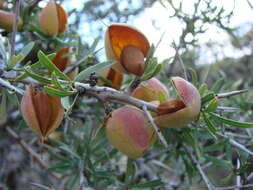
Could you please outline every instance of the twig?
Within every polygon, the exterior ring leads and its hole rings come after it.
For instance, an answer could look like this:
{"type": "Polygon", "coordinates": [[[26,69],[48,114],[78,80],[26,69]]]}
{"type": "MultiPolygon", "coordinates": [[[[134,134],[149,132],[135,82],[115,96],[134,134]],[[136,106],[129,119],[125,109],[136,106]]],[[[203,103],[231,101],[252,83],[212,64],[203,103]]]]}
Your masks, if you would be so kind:
{"type": "Polygon", "coordinates": [[[253,9],[253,5],[251,4],[249,0],[247,0],[247,2],[251,9],[253,9]]]}
{"type": "Polygon", "coordinates": [[[184,65],[183,61],[180,55],[179,54],[179,49],[176,45],[174,41],[172,44],[172,45],[176,52],[176,54],[175,55],[179,62],[183,70],[184,76],[185,79],[188,80],[186,69],[184,65]]]}
{"type": "Polygon", "coordinates": [[[92,87],[88,84],[81,83],[79,82],[75,82],[74,85],[82,94],[82,92],[85,94],[90,95],[97,98],[102,101],[106,102],[108,100],[129,104],[133,105],[141,109],[142,109],[144,105],[146,106],[148,110],[152,111],[157,113],[157,106],[154,105],[150,103],[137,99],[126,94],[124,92],[118,91],[114,89],[109,87],[105,87],[93,86],[92,87]]]}
{"type": "Polygon", "coordinates": [[[11,55],[12,57],[15,53],[15,44],[17,29],[18,25],[18,21],[20,9],[20,0],[17,0],[16,2],[15,17],[12,28],[11,44],[11,55]]]}
{"type": "Polygon", "coordinates": [[[52,188],[50,188],[44,185],[35,183],[31,183],[29,184],[43,190],[55,190],[52,188]]]}
{"type": "Polygon", "coordinates": [[[225,135],[229,136],[234,137],[245,139],[252,139],[252,137],[245,135],[238,134],[236,133],[229,132],[225,132],[225,135]]]}
{"type": "Polygon", "coordinates": [[[248,149],[243,145],[232,139],[229,139],[230,144],[233,145],[242,150],[253,156],[253,152],[248,149]]]}
{"type": "Polygon", "coordinates": [[[219,106],[218,105],[217,110],[225,112],[236,112],[240,111],[240,108],[233,107],[229,107],[219,106]]]}
{"type": "MultiPolygon", "coordinates": [[[[132,105],[142,109],[142,108],[144,104],[147,108],[149,110],[157,113],[157,106],[153,104],[140,100],[129,95],[122,91],[118,91],[114,89],[109,87],[91,86],[88,84],[77,82],[75,82],[74,85],[79,91],[81,93],[85,93],[83,94],[89,95],[98,99],[105,102],[108,100],[132,105]]],[[[15,89],[16,87],[12,85],[0,78],[0,85],[2,85],[13,90],[17,91],[21,94],[25,93],[23,91],[19,91],[19,89],[15,89]]],[[[32,83],[39,84],[38,82],[32,79],[28,78],[29,79],[25,79],[25,81],[19,81],[17,82],[26,83],[32,83]]],[[[67,81],[62,80],[58,80],[59,82],[68,83],[67,81]]],[[[7,78],[10,79],[16,79],[14,78],[7,78]]]]}
{"type": "Polygon", "coordinates": [[[244,151],[253,156],[253,152],[248,149],[243,145],[232,139],[225,135],[220,133],[215,133],[218,135],[229,139],[229,143],[234,146],[244,151]]]}
{"type": "Polygon", "coordinates": [[[165,169],[170,172],[176,173],[176,170],[173,169],[167,165],[162,162],[158,160],[153,160],[150,162],[160,167],[165,169]]]}
{"type": "Polygon", "coordinates": [[[12,90],[22,95],[24,94],[24,91],[23,90],[16,87],[12,85],[8,82],[4,80],[1,78],[0,79],[0,86],[3,86],[12,90]]]}
{"type": "MultiPolygon", "coordinates": [[[[201,167],[204,169],[204,170],[213,165],[213,162],[209,162],[205,164],[201,167]]],[[[226,155],[224,154],[220,155],[216,158],[219,159],[221,159],[226,155]]]]}
{"type": "Polygon", "coordinates": [[[253,186],[253,184],[246,184],[248,185],[234,186],[222,187],[218,187],[213,190],[230,190],[239,189],[248,188],[252,188],[253,186]]]}
{"type": "Polygon", "coordinates": [[[92,54],[89,54],[86,56],[82,58],[78,61],[77,62],[70,65],[62,72],[66,74],[72,71],[77,67],[87,60],[88,58],[94,54],[94,55],[102,49],[104,48],[100,48],[97,50],[92,54]]]}
{"type": "MultiPolygon", "coordinates": [[[[14,138],[19,143],[23,149],[27,152],[37,161],[40,166],[44,168],[48,168],[48,165],[42,160],[41,159],[39,155],[26,143],[18,136],[18,134],[9,127],[7,125],[6,129],[10,136],[14,138]]],[[[56,173],[51,173],[53,177],[56,177],[54,178],[59,179],[60,177],[60,175],[56,173]]]]}
{"type": "Polygon", "coordinates": [[[82,190],[85,186],[85,179],[82,169],[79,171],[80,180],[79,178],[79,190],[82,190]]]}
{"type": "MultiPolygon", "coordinates": [[[[240,174],[237,174],[236,179],[236,184],[237,186],[241,186],[241,178],[240,174]]],[[[241,160],[237,159],[237,169],[240,169],[240,161],[241,160]]],[[[239,190],[239,188],[234,189],[237,190],[239,190]]]]}
{"type": "Polygon", "coordinates": [[[148,111],[146,106],[144,104],[142,108],[145,114],[150,122],[152,126],[155,130],[158,135],[159,138],[162,144],[163,144],[167,149],[168,145],[163,135],[160,130],[155,123],[149,111],[148,111]]]}
{"type": "Polygon", "coordinates": [[[217,97],[220,98],[225,98],[236,95],[241,94],[249,91],[247,90],[249,89],[246,89],[242,90],[232,91],[230,92],[217,94],[217,97]]]}
{"type": "Polygon", "coordinates": [[[197,168],[199,172],[201,177],[205,183],[208,189],[209,190],[214,190],[215,188],[211,183],[207,176],[203,170],[200,164],[195,157],[191,151],[184,145],[183,145],[186,152],[196,167],[197,168]]]}
{"type": "Polygon", "coordinates": [[[32,11],[37,5],[41,0],[34,0],[32,4],[31,5],[28,10],[28,14],[30,15],[32,11]]]}

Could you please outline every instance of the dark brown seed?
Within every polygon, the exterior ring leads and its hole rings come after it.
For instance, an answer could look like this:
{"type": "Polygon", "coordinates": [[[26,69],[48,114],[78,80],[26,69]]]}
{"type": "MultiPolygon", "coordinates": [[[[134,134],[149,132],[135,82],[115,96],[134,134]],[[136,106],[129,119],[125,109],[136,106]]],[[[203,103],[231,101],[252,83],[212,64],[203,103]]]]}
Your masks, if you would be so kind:
{"type": "Polygon", "coordinates": [[[144,73],[145,65],[144,60],[144,56],[142,52],[139,48],[138,48],[134,46],[131,45],[124,47],[121,53],[120,60],[122,65],[125,69],[128,72],[134,74],[138,76],[140,76],[144,73]]]}

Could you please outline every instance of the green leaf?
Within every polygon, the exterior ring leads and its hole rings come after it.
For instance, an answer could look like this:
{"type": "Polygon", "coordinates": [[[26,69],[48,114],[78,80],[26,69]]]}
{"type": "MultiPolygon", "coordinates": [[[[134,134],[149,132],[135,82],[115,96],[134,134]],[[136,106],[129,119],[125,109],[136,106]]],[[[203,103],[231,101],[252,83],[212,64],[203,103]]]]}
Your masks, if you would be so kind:
{"type": "Polygon", "coordinates": [[[51,172],[59,172],[61,173],[72,169],[73,168],[73,164],[69,161],[65,160],[63,161],[61,161],[46,169],[46,171],[51,172]]]}
{"type": "Polygon", "coordinates": [[[66,91],[54,88],[49,86],[45,86],[44,88],[45,92],[49,94],[50,95],[54,96],[63,97],[69,96],[74,94],[78,92],[74,91],[66,91]]]}
{"type": "Polygon", "coordinates": [[[148,52],[148,54],[146,58],[145,64],[148,64],[151,58],[153,58],[155,52],[155,48],[154,44],[152,44],[148,52]]]}
{"type": "Polygon", "coordinates": [[[225,160],[222,160],[212,156],[206,155],[204,155],[205,158],[209,161],[210,161],[217,166],[220,167],[230,170],[231,170],[232,166],[230,162],[225,160]]]}
{"type": "Polygon", "coordinates": [[[153,73],[152,76],[153,77],[160,73],[161,69],[162,71],[162,66],[164,65],[160,64],[157,64],[153,73]]]}
{"type": "Polygon", "coordinates": [[[131,185],[131,188],[150,188],[160,186],[164,184],[160,179],[156,180],[155,180],[148,182],[140,184],[131,185]]]}
{"type": "Polygon", "coordinates": [[[97,37],[96,37],[91,46],[89,49],[88,55],[89,54],[90,54],[94,52],[96,47],[97,47],[98,43],[100,39],[100,36],[99,36],[97,37]]]}
{"type": "Polygon", "coordinates": [[[214,151],[221,150],[223,146],[224,147],[229,141],[228,139],[225,139],[217,143],[204,147],[204,152],[214,151]]]}
{"type": "Polygon", "coordinates": [[[21,52],[24,56],[25,57],[30,53],[33,48],[35,44],[34,42],[32,42],[28,43],[24,48],[22,48],[21,52]]]}
{"type": "Polygon", "coordinates": [[[102,76],[98,76],[99,80],[100,80],[107,85],[112,85],[112,82],[109,80],[102,76]]]}
{"type": "Polygon", "coordinates": [[[213,86],[211,90],[215,93],[218,93],[223,85],[225,81],[224,78],[222,78],[217,81],[216,82],[213,86]]]}
{"type": "Polygon", "coordinates": [[[118,150],[114,148],[115,149],[113,149],[108,153],[108,151],[106,151],[107,154],[105,154],[97,159],[94,163],[93,165],[95,166],[101,162],[108,160],[113,157],[117,152],[118,154],[118,150]]]}
{"type": "Polygon", "coordinates": [[[136,171],[136,167],[134,161],[132,159],[128,158],[127,163],[127,169],[125,179],[125,184],[128,185],[126,184],[131,184],[134,178],[134,176],[136,171]]]}
{"type": "Polygon", "coordinates": [[[16,56],[13,56],[11,59],[11,64],[9,66],[13,67],[14,66],[24,60],[24,59],[30,52],[33,48],[35,44],[34,42],[32,42],[28,43],[24,48],[23,47],[20,53],[16,56]]]}
{"type": "Polygon", "coordinates": [[[180,133],[180,139],[181,137],[182,141],[186,142],[186,144],[191,145],[189,146],[195,147],[195,138],[192,133],[190,129],[186,128],[185,127],[182,131],[181,135],[180,133]]]}
{"type": "MultiPolygon", "coordinates": [[[[148,64],[146,65],[145,66],[145,72],[143,76],[142,76],[140,80],[143,81],[145,81],[151,78],[153,78],[151,77],[155,75],[153,74],[157,71],[154,70],[156,70],[158,65],[157,60],[157,58],[151,58],[148,64]]],[[[160,68],[162,66],[161,64],[160,68]]]]}
{"type": "Polygon", "coordinates": [[[55,72],[55,74],[65,80],[71,81],[69,80],[71,80],[67,75],[63,73],[57,68],[55,64],[53,64],[51,60],[41,51],[39,51],[38,54],[39,61],[50,71],[53,72],[55,72]]]}
{"type": "Polygon", "coordinates": [[[203,117],[205,122],[207,125],[208,132],[216,139],[217,139],[216,135],[214,134],[218,131],[217,130],[214,125],[207,117],[205,113],[203,113],[203,117]]]}
{"type": "Polygon", "coordinates": [[[157,91],[158,95],[158,98],[160,102],[165,102],[167,99],[165,95],[162,91],[157,91]]]}
{"type": "Polygon", "coordinates": [[[61,103],[65,110],[69,110],[71,107],[70,101],[68,96],[64,97],[61,98],[61,103]]]}
{"type": "Polygon", "coordinates": [[[7,96],[5,91],[3,90],[2,90],[0,98],[0,120],[5,118],[6,114],[7,99],[7,96]]]}
{"type": "Polygon", "coordinates": [[[210,93],[201,98],[201,102],[202,106],[210,101],[216,97],[214,93],[210,93]]]}
{"type": "Polygon", "coordinates": [[[50,83],[52,82],[50,80],[39,75],[33,72],[32,71],[29,65],[28,67],[24,67],[24,70],[27,75],[40,82],[49,84],[50,83]]]}
{"type": "Polygon", "coordinates": [[[8,60],[7,64],[6,64],[8,69],[10,69],[14,67],[15,65],[19,63],[23,60],[24,56],[22,53],[17,54],[19,55],[14,55],[8,60]]]}
{"type": "Polygon", "coordinates": [[[201,84],[201,86],[199,88],[199,92],[201,96],[201,97],[205,94],[208,89],[208,86],[205,84],[201,84]]]}
{"type": "Polygon", "coordinates": [[[218,101],[219,101],[217,97],[216,97],[212,99],[209,103],[206,109],[204,110],[207,112],[213,112],[217,109],[218,105],[218,101]]]}
{"type": "Polygon", "coordinates": [[[91,73],[95,72],[99,72],[115,64],[117,62],[111,61],[106,61],[108,62],[103,62],[89,67],[84,70],[77,75],[74,80],[75,81],[81,81],[87,78],[91,73]]]}
{"type": "Polygon", "coordinates": [[[191,80],[193,85],[196,86],[197,86],[197,75],[196,71],[192,68],[188,68],[189,71],[191,75],[191,80]]]}
{"type": "Polygon", "coordinates": [[[64,91],[64,90],[61,85],[57,79],[57,77],[54,71],[51,76],[51,81],[53,85],[57,88],[62,91],[64,91]]]}
{"type": "Polygon", "coordinates": [[[247,122],[241,122],[229,119],[218,115],[214,113],[209,113],[213,118],[223,123],[228,125],[233,126],[240,128],[253,128],[253,123],[247,122]]]}
{"type": "Polygon", "coordinates": [[[74,151],[73,153],[73,150],[69,149],[71,148],[69,147],[68,146],[64,144],[65,145],[59,146],[59,149],[66,153],[70,156],[73,156],[71,157],[78,159],[76,160],[81,160],[81,159],[78,154],[77,155],[74,151]]]}

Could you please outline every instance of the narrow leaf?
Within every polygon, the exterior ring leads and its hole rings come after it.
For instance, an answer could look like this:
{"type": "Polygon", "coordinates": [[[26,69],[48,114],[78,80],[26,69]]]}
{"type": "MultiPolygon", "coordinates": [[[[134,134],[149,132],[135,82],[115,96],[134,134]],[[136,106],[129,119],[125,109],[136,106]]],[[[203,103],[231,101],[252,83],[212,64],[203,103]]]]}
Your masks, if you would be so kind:
{"type": "Polygon", "coordinates": [[[135,174],[136,168],[135,164],[132,159],[128,158],[127,163],[127,169],[125,179],[125,184],[131,184],[131,183],[133,179],[135,174]]]}
{"type": "Polygon", "coordinates": [[[57,88],[62,91],[64,91],[64,90],[59,82],[58,83],[57,77],[54,71],[51,76],[51,80],[53,85],[57,88]]]}
{"type": "Polygon", "coordinates": [[[49,86],[45,86],[44,88],[45,92],[49,94],[49,95],[61,97],[64,97],[72,95],[76,93],[76,91],[65,91],[57,89],[54,88],[49,86]]]}
{"type": "Polygon", "coordinates": [[[210,113],[211,116],[217,120],[223,123],[227,124],[231,126],[234,126],[240,128],[253,128],[253,123],[247,122],[241,122],[229,119],[218,115],[214,113],[210,113]]]}
{"type": "Polygon", "coordinates": [[[214,93],[210,93],[201,98],[201,104],[203,105],[210,101],[214,98],[216,97],[214,93]]]}
{"type": "Polygon", "coordinates": [[[215,134],[217,130],[211,121],[207,118],[206,114],[203,113],[203,117],[205,122],[207,125],[208,132],[216,139],[217,139],[216,135],[215,134]]]}
{"type": "Polygon", "coordinates": [[[197,75],[196,71],[192,68],[190,68],[188,69],[191,75],[191,80],[195,87],[196,85],[197,87],[197,75]]]}
{"type": "Polygon", "coordinates": [[[34,42],[32,42],[28,43],[23,49],[22,47],[21,53],[26,57],[30,52],[33,48],[35,44],[34,42]]]}
{"type": "Polygon", "coordinates": [[[213,86],[211,90],[216,93],[218,93],[219,92],[221,88],[224,83],[225,79],[224,81],[224,78],[222,78],[217,81],[216,82],[213,86]]]}
{"type": "Polygon", "coordinates": [[[44,83],[51,83],[51,81],[50,80],[39,75],[33,72],[32,72],[30,67],[24,67],[25,73],[29,76],[38,81],[44,83]]]}
{"type": "Polygon", "coordinates": [[[218,105],[218,103],[219,99],[216,97],[212,99],[209,103],[206,109],[204,110],[207,112],[213,112],[217,109],[218,105]]]}
{"type": "Polygon", "coordinates": [[[164,184],[160,179],[156,180],[155,180],[148,182],[140,184],[136,184],[131,186],[133,188],[150,188],[160,186],[164,184]]]}
{"type": "Polygon", "coordinates": [[[230,162],[225,160],[222,160],[212,156],[206,155],[204,155],[205,158],[209,161],[210,161],[217,166],[225,168],[229,170],[231,170],[232,167],[230,162]]]}
{"type": "Polygon", "coordinates": [[[223,146],[224,147],[229,141],[228,139],[225,139],[217,143],[213,144],[209,146],[207,146],[204,148],[204,152],[214,151],[221,150],[223,146]]]}
{"type": "Polygon", "coordinates": [[[78,74],[74,80],[75,81],[81,81],[87,78],[91,73],[95,72],[99,72],[115,64],[117,62],[111,61],[106,61],[108,62],[103,62],[89,67],[84,70],[78,74]]]}
{"type": "Polygon", "coordinates": [[[2,94],[0,97],[0,121],[2,118],[3,120],[6,115],[6,111],[7,101],[7,96],[4,90],[3,89],[2,94]]]}
{"type": "Polygon", "coordinates": [[[55,64],[53,64],[51,60],[41,51],[39,51],[38,54],[39,61],[50,71],[53,72],[55,72],[55,74],[62,78],[62,79],[70,81],[71,80],[67,75],[63,73],[57,68],[55,64]]]}

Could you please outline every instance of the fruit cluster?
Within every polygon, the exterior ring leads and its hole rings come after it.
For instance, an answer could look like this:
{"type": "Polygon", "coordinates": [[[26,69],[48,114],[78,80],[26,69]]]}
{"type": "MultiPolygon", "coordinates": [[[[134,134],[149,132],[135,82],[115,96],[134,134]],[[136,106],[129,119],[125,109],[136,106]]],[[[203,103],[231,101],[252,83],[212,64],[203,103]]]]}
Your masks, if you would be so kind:
{"type": "MultiPolygon", "coordinates": [[[[176,98],[171,97],[165,85],[161,83],[158,79],[152,78],[141,84],[130,93],[132,97],[148,102],[157,106],[157,112],[152,112],[151,114],[156,125],[161,128],[180,128],[185,126],[195,120],[199,115],[201,103],[200,98],[200,94],[193,84],[180,77],[172,77],[171,82],[177,94],[176,98]]],[[[111,87],[119,89],[122,83],[123,75],[127,75],[131,74],[141,78],[145,72],[146,67],[145,61],[151,46],[144,34],[134,27],[124,24],[112,24],[107,29],[105,36],[105,50],[108,59],[117,62],[111,67],[99,73],[112,82],[111,87]]],[[[153,145],[156,139],[156,132],[143,111],[136,107],[127,105],[119,108],[111,112],[106,121],[106,132],[109,140],[117,149],[131,158],[135,158],[143,156],[148,149],[153,145]]],[[[22,114],[27,124],[37,133],[43,137],[46,137],[58,127],[63,119],[64,111],[61,105],[59,97],[53,97],[41,91],[30,85],[22,99],[21,106],[22,114]]],[[[58,4],[51,0],[42,11],[39,20],[41,31],[50,36],[54,36],[63,33],[67,28],[67,15],[63,8],[58,4]]],[[[70,64],[71,60],[69,57],[64,57],[65,54],[69,54],[72,49],[67,47],[58,51],[52,62],[62,71],[70,64]]],[[[14,16],[12,14],[0,12],[0,14],[9,18],[4,22],[0,19],[0,27],[10,31],[14,16]],[[8,24],[4,23],[8,21],[8,24]]],[[[76,70],[72,75],[76,75],[76,70]]]]}

